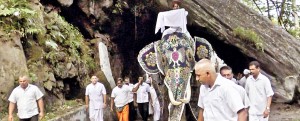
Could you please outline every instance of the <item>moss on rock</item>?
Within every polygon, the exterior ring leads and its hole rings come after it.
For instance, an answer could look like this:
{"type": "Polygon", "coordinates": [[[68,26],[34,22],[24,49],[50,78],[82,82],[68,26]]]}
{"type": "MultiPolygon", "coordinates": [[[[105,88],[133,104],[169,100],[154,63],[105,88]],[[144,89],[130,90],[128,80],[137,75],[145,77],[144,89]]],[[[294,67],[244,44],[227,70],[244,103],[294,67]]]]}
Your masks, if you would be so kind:
{"type": "Polygon", "coordinates": [[[238,27],[233,30],[234,36],[235,36],[241,39],[247,41],[245,42],[253,45],[257,48],[256,49],[263,51],[264,50],[264,46],[263,42],[261,38],[254,30],[246,29],[242,27],[238,27]]]}

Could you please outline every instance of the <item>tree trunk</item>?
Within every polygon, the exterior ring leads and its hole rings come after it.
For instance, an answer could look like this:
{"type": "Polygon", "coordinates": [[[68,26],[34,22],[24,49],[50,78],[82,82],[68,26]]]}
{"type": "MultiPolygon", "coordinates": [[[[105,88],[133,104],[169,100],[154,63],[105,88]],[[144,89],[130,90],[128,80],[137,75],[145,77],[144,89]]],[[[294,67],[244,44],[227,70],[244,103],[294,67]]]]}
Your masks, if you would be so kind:
{"type": "Polygon", "coordinates": [[[295,29],[299,29],[299,18],[297,13],[296,4],[296,0],[292,0],[292,14],[294,18],[295,28],[295,29]]]}
{"type": "MultiPolygon", "coordinates": [[[[236,0],[186,0],[182,2],[181,7],[185,8],[189,12],[188,16],[192,23],[187,23],[200,28],[204,28],[219,39],[236,47],[244,54],[259,61],[263,70],[273,77],[272,80],[272,84],[275,93],[275,97],[274,101],[291,101],[294,96],[294,91],[297,84],[298,86],[300,63],[300,42],[279,26],[274,25],[270,20],[260,15],[247,7],[236,0]],[[234,32],[238,28],[243,28],[251,31],[257,34],[261,38],[263,51],[257,49],[254,45],[259,43],[254,42],[251,44],[247,43],[245,39],[234,34],[234,32]]],[[[161,6],[168,7],[165,0],[157,0],[161,6]]]]}

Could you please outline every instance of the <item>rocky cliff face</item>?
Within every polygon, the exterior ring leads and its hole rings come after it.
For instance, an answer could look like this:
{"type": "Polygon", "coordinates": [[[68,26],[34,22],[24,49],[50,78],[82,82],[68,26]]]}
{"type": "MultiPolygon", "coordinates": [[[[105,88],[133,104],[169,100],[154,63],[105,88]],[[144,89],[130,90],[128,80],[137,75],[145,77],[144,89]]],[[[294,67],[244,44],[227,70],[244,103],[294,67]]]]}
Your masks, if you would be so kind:
{"type": "Polygon", "coordinates": [[[0,91],[1,97],[0,101],[1,107],[5,107],[5,105],[7,105],[6,101],[6,97],[9,96],[9,95],[18,79],[19,74],[20,75],[26,74],[28,73],[28,69],[26,64],[26,60],[20,38],[21,36],[17,33],[12,33],[10,38],[6,38],[4,32],[0,30],[0,46],[1,44],[0,51],[0,91]]]}
{"type": "MultiPolygon", "coordinates": [[[[77,28],[67,22],[64,18],[59,15],[59,8],[52,6],[43,6],[37,1],[31,1],[31,2],[24,0],[18,2],[14,1],[6,3],[3,3],[4,7],[0,9],[6,10],[7,13],[1,12],[0,17],[1,24],[0,31],[0,65],[1,71],[0,82],[1,102],[0,106],[2,111],[7,112],[7,99],[12,89],[18,85],[18,77],[24,75],[29,75],[31,79],[31,83],[38,85],[45,95],[46,104],[59,105],[63,104],[65,99],[83,98],[85,86],[90,83],[90,77],[93,75],[97,75],[105,86],[108,92],[110,92],[111,88],[104,75],[100,70],[98,48],[98,44],[100,41],[105,43],[109,49],[109,54],[118,51],[114,44],[107,35],[97,33],[97,37],[94,39],[86,39],[77,28]],[[19,6],[25,6],[25,7],[17,9],[10,7],[13,6],[19,6]]],[[[113,75],[117,77],[121,75],[119,70],[122,70],[122,63],[120,60],[121,55],[114,55],[112,54],[109,56],[112,61],[112,65],[119,65],[118,68],[113,68],[113,75]]],[[[46,109],[51,108],[47,105],[46,105],[46,109]]]]}

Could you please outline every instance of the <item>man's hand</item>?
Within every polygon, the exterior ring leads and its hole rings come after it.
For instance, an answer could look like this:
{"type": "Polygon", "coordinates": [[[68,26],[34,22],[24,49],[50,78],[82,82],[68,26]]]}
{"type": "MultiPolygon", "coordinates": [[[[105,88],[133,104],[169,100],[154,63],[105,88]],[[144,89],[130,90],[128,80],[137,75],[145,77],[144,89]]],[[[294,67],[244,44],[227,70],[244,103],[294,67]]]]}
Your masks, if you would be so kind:
{"type": "Polygon", "coordinates": [[[8,117],[8,121],[13,121],[13,115],[9,115],[8,117]]]}
{"type": "Polygon", "coordinates": [[[143,83],[143,80],[141,79],[140,78],[138,83],[141,84],[143,83]]]}
{"type": "Polygon", "coordinates": [[[113,107],[110,108],[111,112],[113,112],[113,107]]]}
{"type": "Polygon", "coordinates": [[[137,102],[134,102],[134,107],[137,108],[138,106],[137,102]]]}
{"type": "Polygon", "coordinates": [[[40,112],[39,115],[39,120],[41,120],[44,116],[44,112],[40,112]]]}
{"type": "Polygon", "coordinates": [[[263,112],[264,118],[267,118],[269,116],[270,110],[271,109],[265,109],[264,114],[263,112]]]}
{"type": "Polygon", "coordinates": [[[103,103],[103,108],[106,108],[107,106],[107,104],[105,103],[103,103]]]}

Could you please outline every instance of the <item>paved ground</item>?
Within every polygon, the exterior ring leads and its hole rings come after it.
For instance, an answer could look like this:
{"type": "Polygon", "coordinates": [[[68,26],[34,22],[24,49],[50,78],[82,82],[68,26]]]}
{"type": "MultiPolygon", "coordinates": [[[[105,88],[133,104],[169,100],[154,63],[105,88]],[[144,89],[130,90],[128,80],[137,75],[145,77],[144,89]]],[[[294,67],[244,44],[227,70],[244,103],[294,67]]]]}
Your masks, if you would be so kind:
{"type": "Polygon", "coordinates": [[[272,103],[271,108],[270,120],[268,121],[300,121],[300,105],[298,104],[290,105],[288,104],[284,104],[272,103]]]}

